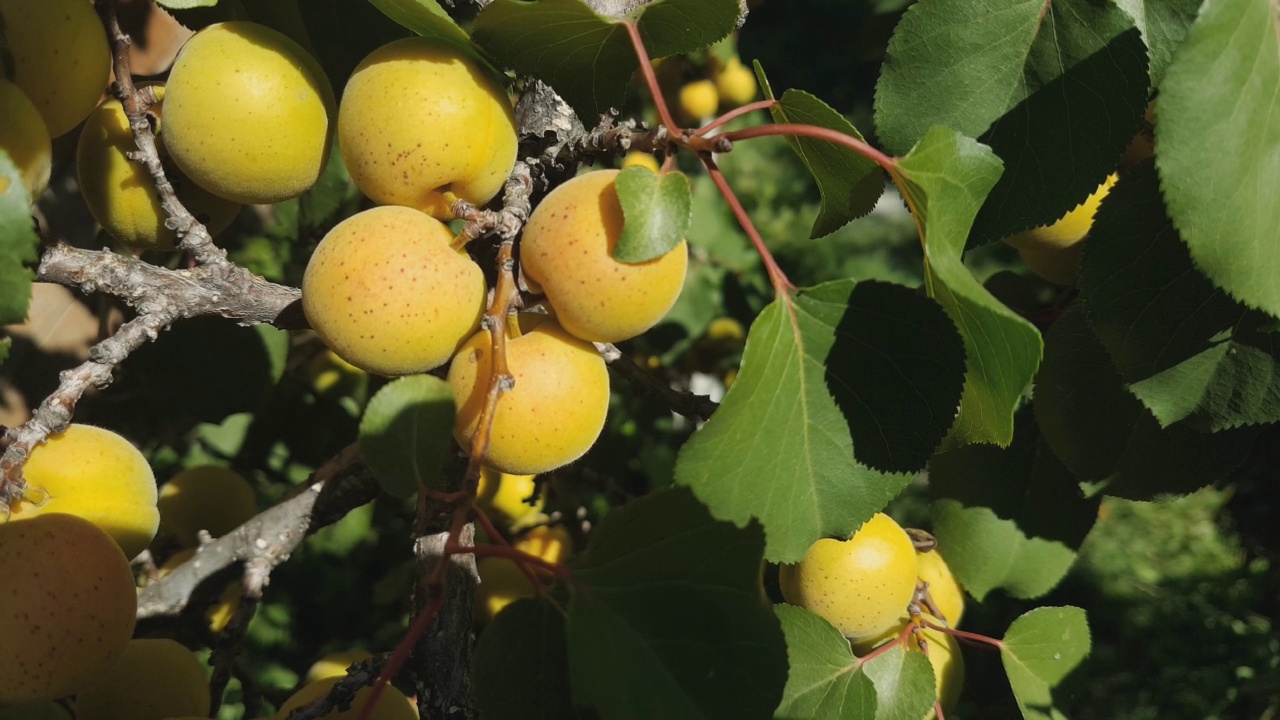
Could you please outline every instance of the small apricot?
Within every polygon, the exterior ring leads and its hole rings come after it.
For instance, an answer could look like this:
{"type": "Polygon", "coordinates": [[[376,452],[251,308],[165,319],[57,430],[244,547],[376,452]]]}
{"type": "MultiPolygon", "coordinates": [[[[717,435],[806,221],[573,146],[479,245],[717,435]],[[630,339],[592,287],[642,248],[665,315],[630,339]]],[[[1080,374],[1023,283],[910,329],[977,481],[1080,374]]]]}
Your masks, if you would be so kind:
{"type": "Polygon", "coordinates": [[[76,720],[161,720],[181,716],[207,716],[210,708],[210,692],[203,664],[184,646],[169,638],[130,640],[119,661],[78,688],[76,694],[76,720]]]}
{"type": "MultiPolygon", "coordinates": [[[[368,720],[419,720],[417,709],[411,700],[393,686],[386,686],[368,720]]],[[[276,716],[276,720],[286,720],[293,711],[310,704],[328,695],[331,690],[342,678],[336,676],[321,679],[307,684],[291,696],[280,708],[276,716]]],[[[357,692],[349,710],[342,711],[335,710],[319,717],[319,720],[358,720],[361,716],[373,688],[365,687],[357,692]]]]}
{"type": "Polygon", "coordinates": [[[195,547],[199,530],[205,530],[214,538],[222,536],[251,519],[257,514],[257,502],[254,490],[243,476],[229,468],[211,465],[187,469],[170,478],[160,489],[158,501],[161,527],[184,547],[195,547]]]}

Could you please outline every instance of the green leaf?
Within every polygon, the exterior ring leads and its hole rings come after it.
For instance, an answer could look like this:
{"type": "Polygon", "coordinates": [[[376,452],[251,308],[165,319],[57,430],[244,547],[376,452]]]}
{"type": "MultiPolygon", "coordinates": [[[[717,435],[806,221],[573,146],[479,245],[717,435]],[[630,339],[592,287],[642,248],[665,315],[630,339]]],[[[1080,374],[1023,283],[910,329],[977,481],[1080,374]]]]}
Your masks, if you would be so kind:
{"type": "Polygon", "coordinates": [[[455,421],[455,406],[452,391],[447,382],[431,375],[413,375],[394,380],[378,391],[370,401],[360,424],[359,442],[366,461],[385,491],[399,497],[410,497],[422,487],[440,488],[439,472],[452,447],[452,433],[455,421]]]}
{"type": "Polygon", "coordinates": [[[1000,0],[977,7],[947,0],[921,0],[907,11],[891,39],[875,99],[877,133],[892,153],[903,154],[934,125],[941,124],[986,143],[1005,163],[1005,171],[975,220],[971,245],[994,240],[1056,219],[1085,199],[1109,173],[1141,123],[1148,92],[1145,46],[1130,17],[1111,3],[1094,0],[1000,0]]]}
{"type": "Polygon", "coordinates": [[[655,492],[608,514],[591,536],[587,550],[569,565],[573,576],[567,623],[569,669],[575,702],[594,706],[604,720],[638,719],[770,718],[781,697],[787,674],[786,648],[782,631],[766,600],[762,583],[763,534],[757,524],[741,529],[714,519],[685,488],[655,492]]]}
{"type": "Polygon", "coordinates": [[[1184,239],[1197,266],[1218,286],[1246,305],[1280,316],[1280,283],[1275,282],[1280,263],[1280,203],[1276,203],[1274,188],[1280,185],[1280,123],[1276,122],[1276,105],[1280,96],[1280,7],[1268,0],[1208,1],[1188,34],[1161,83],[1156,132],[1158,155],[1156,160],[1170,216],[1184,239]]]}
{"type": "Polygon", "coordinates": [[[379,10],[398,24],[420,36],[445,40],[474,52],[468,36],[440,6],[436,0],[369,0],[379,10]]]}
{"type": "Polygon", "coordinates": [[[205,7],[213,7],[217,5],[218,0],[156,0],[158,5],[173,10],[182,10],[205,7]]]}
{"type": "Polygon", "coordinates": [[[12,345],[12,338],[4,337],[0,339],[0,368],[6,362],[10,353],[12,345]]]}
{"type": "Polygon", "coordinates": [[[1197,429],[1208,431],[1280,421],[1280,338],[1262,329],[1269,318],[1234,302],[1194,267],[1190,254],[1165,214],[1153,166],[1147,162],[1125,173],[1104,202],[1083,253],[1080,284],[1090,325],[1111,356],[1131,392],[1152,412],[1162,427],[1184,420],[1197,429]]]}
{"type": "Polygon", "coordinates": [[[1055,322],[1046,335],[1046,359],[1037,378],[1033,404],[1043,437],[1068,469],[1080,480],[1100,482],[1092,487],[1120,497],[1143,500],[1167,493],[1185,493],[1215,482],[1238,464],[1257,431],[1247,428],[1204,434],[1180,423],[1162,429],[1154,417],[1125,387],[1106,350],[1089,329],[1079,306],[1072,306],[1055,322]]]}
{"type": "MultiPolygon", "coordinates": [[[[786,136],[787,143],[799,157],[816,181],[822,198],[822,205],[810,234],[811,238],[824,237],[871,211],[884,190],[884,177],[876,163],[853,150],[816,139],[786,136]]],[[[859,140],[865,139],[850,122],[823,101],[805,91],[789,89],[784,92],[780,103],[769,109],[776,123],[808,124],[836,130],[859,140]]],[[[766,98],[774,100],[774,95],[760,64],[756,62],[755,71],[766,98]]]]}
{"type": "Polygon", "coordinates": [[[935,678],[932,664],[923,652],[909,651],[905,645],[884,652],[861,664],[862,671],[871,679],[876,691],[877,703],[875,720],[918,720],[929,715],[935,700],[935,678]]]}
{"type": "MultiPolygon", "coordinates": [[[[472,34],[473,41],[508,68],[539,78],[551,86],[573,107],[588,128],[596,125],[600,114],[623,106],[629,82],[639,65],[622,20],[599,16],[580,0],[494,0],[477,17],[472,34]]],[[[729,34],[735,27],[740,9],[737,0],[656,0],[631,13],[630,19],[636,22],[649,57],[657,58],[704,49],[729,34]]]]}
{"type": "Polygon", "coordinates": [[[1147,47],[1150,70],[1151,86],[1158,86],[1176,51],[1183,41],[1189,28],[1195,19],[1202,0],[1116,0],[1116,4],[1130,16],[1140,31],[1147,47]]]}
{"type": "Polygon", "coordinates": [[[683,446],[676,468],[677,483],[690,486],[717,517],[743,524],[754,518],[763,523],[768,539],[767,557],[776,562],[798,562],[811,543],[823,535],[847,536],[886,504],[909,480],[907,473],[921,469],[951,423],[961,387],[962,351],[954,329],[935,303],[900,286],[877,282],[856,283],[846,280],[823,284],[774,301],[761,313],[749,331],[740,372],[715,415],[683,446]]]}
{"type": "Polygon", "coordinates": [[[614,258],[625,263],[641,263],[661,257],[679,245],[686,235],[691,221],[692,194],[688,178],[682,172],[655,173],[644,167],[630,167],[621,171],[616,180],[617,194],[625,216],[623,230],[612,252],[614,258]]]}
{"type": "Polygon", "coordinates": [[[1074,607],[1040,607],[1016,619],[1007,632],[1001,647],[1001,657],[1012,689],[1025,718],[1066,718],[1054,705],[1053,690],[1090,652],[1090,634],[1084,611],[1074,607]]]}
{"type": "Polygon", "coordinates": [[[33,273],[28,266],[36,261],[39,240],[31,212],[32,198],[23,183],[21,173],[4,150],[0,149],[0,325],[25,321],[30,298],[33,273]]]}
{"type": "Polygon", "coordinates": [[[785,635],[790,669],[782,701],[774,716],[775,720],[866,720],[876,717],[877,700],[876,689],[869,677],[861,671],[860,663],[854,656],[848,640],[830,623],[811,612],[793,605],[779,604],[773,607],[785,635]]]}
{"type": "Polygon", "coordinates": [[[562,611],[548,602],[532,598],[522,598],[503,609],[484,629],[475,648],[473,680],[475,684],[473,697],[482,716],[488,720],[558,720],[575,717],[570,693],[564,617],[562,611]]]}
{"type": "Polygon", "coordinates": [[[1042,353],[1042,342],[1037,329],[990,294],[963,264],[962,255],[972,219],[1000,173],[1000,162],[987,147],[944,128],[934,127],[899,164],[906,198],[923,233],[926,290],[942,305],[961,332],[965,346],[967,373],[958,417],[949,437],[949,446],[977,443],[1008,444],[1013,436],[1013,412],[1036,371],[1042,353]]]}
{"type": "Polygon", "coordinates": [[[1026,599],[1042,596],[1058,584],[1072,565],[1079,547],[1096,520],[1099,499],[1085,499],[1073,477],[1040,439],[1028,408],[1018,413],[1014,441],[1007,449],[988,445],[970,445],[936,455],[930,464],[929,487],[934,521],[933,530],[950,568],[968,591],[981,601],[992,589],[1003,588],[1013,596],[1026,599]]]}

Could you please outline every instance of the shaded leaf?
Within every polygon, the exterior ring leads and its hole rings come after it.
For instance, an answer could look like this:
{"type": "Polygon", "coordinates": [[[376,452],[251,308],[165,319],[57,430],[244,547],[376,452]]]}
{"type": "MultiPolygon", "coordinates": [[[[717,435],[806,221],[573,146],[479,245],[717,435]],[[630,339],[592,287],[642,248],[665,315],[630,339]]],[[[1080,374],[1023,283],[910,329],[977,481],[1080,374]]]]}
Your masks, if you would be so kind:
{"type": "Polygon", "coordinates": [[[877,700],[875,687],[869,677],[862,672],[848,641],[835,627],[814,613],[792,605],[778,604],[773,607],[785,635],[790,669],[782,701],[774,716],[778,720],[865,720],[876,717],[877,700]]]}
{"type": "Polygon", "coordinates": [[[785,641],[778,623],[765,598],[761,579],[764,539],[758,524],[741,529],[717,520],[684,488],[655,492],[610,513],[592,533],[587,550],[569,566],[573,576],[567,623],[568,659],[575,702],[593,705],[604,719],[769,718],[782,696],[787,670],[785,641]]]}
{"type": "Polygon", "coordinates": [[[1280,338],[1262,329],[1270,319],[1235,302],[1194,267],[1189,252],[1165,215],[1153,166],[1149,162],[1126,173],[1103,204],[1083,254],[1080,284],[1090,325],[1112,358],[1129,389],[1164,427],[1183,420],[1196,429],[1213,431],[1280,420],[1280,338]]]}
{"type": "Polygon", "coordinates": [[[1190,250],[1194,262],[1213,282],[1246,305],[1280,316],[1280,284],[1275,281],[1280,269],[1280,205],[1275,202],[1275,188],[1280,186],[1280,123],[1276,122],[1276,104],[1280,96],[1280,7],[1267,0],[1209,1],[1188,33],[1161,85],[1156,130],[1158,150],[1156,161],[1169,214],[1190,250]]]}
{"type": "Polygon", "coordinates": [[[955,331],[935,303],[900,286],[876,282],[834,281],[773,301],[750,327],[740,373],[714,416],[683,446],[676,469],[676,482],[691,487],[716,516],[742,524],[757,518],[767,531],[769,560],[797,562],[811,543],[823,535],[849,535],[881,508],[908,482],[907,472],[921,469],[951,422],[960,387],[962,353],[955,331]]]}
{"type": "Polygon", "coordinates": [[[1162,429],[1152,414],[1128,391],[1105,349],[1089,329],[1078,306],[1070,307],[1046,334],[1046,359],[1037,378],[1034,401],[1035,414],[1045,440],[1064,464],[1079,480],[1099,481],[1092,489],[1131,499],[1150,499],[1160,494],[1188,492],[1216,481],[1236,465],[1257,432],[1248,428],[1204,435],[1180,423],[1162,429]]]}
{"type": "Polygon", "coordinates": [[[906,11],[891,40],[875,98],[877,132],[891,153],[902,154],[938,123],[988,144],[1005,163],[1005,170],[974,221],[972,244],[995,240],[1056,219],[1081,202],[1108,174],[1140,125],[1147,98],[1146,50],[1131,17],[1110,3],[1096,0],[1001,0],[979,6],[942,0],[922,0],[906,11]]]}
{"type": "Polygon", "coordinates": [[[1001,648],[1001,657],[1013,691],[1025,718],[1063,718],[1062,713],[1054,706],[1052,691],[1089,653],[1091,643],[1089,630],[1084,611],[1074,607],[1040,607],[1025,614],[1012,623],[1004,638],[1001,648]]]}
{"type": "Polygon", "coordinates": [[[484,629],[476,645],[473,663],[474,699],[485,720],[559,720],[575,716],[570,693],[564,615],[552,603],[532,598],[522,598],[503,609],[484,629]]]}
{"type": "MultiPolygon", "coordinates": [[[[788,136],[786,140],[815,179],[823,202],[810,234],[811,238],[823,237],[871,211],[884,190],[884,177],[879,167],[871,160],[855,151],[816,139],[788,136]]],[[[849,121],[820,99],[804,91],[789,89],[783,93],[780,103],[769,109],[775,122],[813,125],[833,129],[860,140],[865,139],[849,121]]],[[[774,100],[774,94],[758,61],[755,70],[766,98],[774,100]]]]}
{"type": "Polygon", "coordinates": [[[686,235],[690,224],[692,198],[689,180],[682,172],[655,173],[644,167],[630,167],[621,171],[616,180],[617,195],[624,214],[623,230],[612,252],[614,258],[625,263],[641,263],[663,256],[679,245],[686,235]]]}
{"type": "Polygon", "coordinates": [[[447,382],[431,375],[413,375],[396,379],[379,390],[370,401],[359,426],[359,443],[365,459],[380,484],[388,492],[401,498],[411,496],[422,488],[440,488],[440,468],[452,450],[455,406],[452,390],[447,382]]]}
{"type": "Polygon", "coordinates": [[[989,293],[962,263],[962,254],[973,217],[1000,173],[1000,161],[985,147],[946,128],[934,127],[899,165],[907,200],[924,234],[925,289],[941,304],[963,335],[968,370],[958,416],[949,438],[949,446],[977,443],[1008,444],[1013,437],[1013,412],[1034,375],[1041,356],[1042,342],[1037,329],[989,293]]]}
{"type": "MultiPolygon", "coordinates": [[[[473,41],[504,65],[547,82],[570,104],[587,126],[594,126],[600,114],[623,105],[629,82],[639,66],[622,20],[601,17],[580,0],[494,0],[477,17],[472,34],[473,41]]],[[[631,13],[650,57],[655,58],[695,51],[712,45],[734,29],[739,11],[737,0],[656,0],[631,13]]]]}
{"type": "Polygon", "coordinates": [[[36,251],[39,241],[31,211],[32,198],[23,183],[21,173],[4,150],[0,149],[0,325],[22,322],[26,317],[32,290],[33,272],[27,267],[37,259],[36,251]]]}

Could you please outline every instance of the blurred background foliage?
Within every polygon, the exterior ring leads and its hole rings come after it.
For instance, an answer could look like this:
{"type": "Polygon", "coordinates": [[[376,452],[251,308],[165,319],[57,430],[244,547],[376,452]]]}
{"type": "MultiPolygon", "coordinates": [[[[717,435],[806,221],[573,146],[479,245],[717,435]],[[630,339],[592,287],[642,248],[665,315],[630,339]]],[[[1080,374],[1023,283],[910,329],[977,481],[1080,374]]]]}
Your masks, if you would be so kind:
{"type": "MultiPolygon", "coordinates": [[[[1012,619],[1036,604],[1075,604],[1089,610],[1094,652],[1064,690],[1068,715],[1077,718],[1150,719],[1271,718],[1280,706],[1280,639],[1274,624],[1280,608],[1280,529],[1274,468],[1280,467],[1280,438],[1273,429],[1261,438],[1251,459],[1228,481],[1181,499],[1152,503],[1107,500],[1071,574],[1048,598],[1029,604],[998,593],[967,611],[966,629],[999,637],[1012,619]]],[[[382,382],[337,364],[314,337],[202,318],[183,322],[125,363],[112,386],[82,402],[76,420],[115,428],[144,447],[161,482],[184,468],[210,463],[230,465],[250,479],[263,509],[278,501],[353,439],[364,404],[382,382]]],[[[251,678],[269,701],[279,702],[297,685],[311,663],[327,652],[350,649],[391,650],[406,626],[414,570],[410,553],[412,503],[383,497],[312,537],[274,575],[239,660],[241,677],[251,678]]],[[[682,163],[694,183],[693,257],[685,291],[667,322],[621,348],[638,366],[676,386],[718,398],[733,379],[750,322],[771,297],[759,260],[697,163],[682,163]]],[[[782,139],[743,141],[720,161],[731,183],[793,283],[803,287],[839,278],[882,279],[919,287],[921,262],[914,224],[891,187],[871,214],[818,241],[806,236],[820,204],[816,186],[782,139]]],[[[765,0],[757,3],[736,41],[683,61],[676,83],[706,77],[713,53],[761,61],[776,88],[803,88],[830,102],[874,142],[870,103],[886,45],[905,0],[765,0]]],[[[606,433],[584,460],[546,476],[549,518],[566,523],[579,543],[611,508],[671,481],[676,452],[695,424],[640,395],[617,375],[606,433]]],[[[219,241],[235,260],[272,280],[298,285],[310,251],[331,226],[364,206],[336,154],[320,184],[298,200],[246,211],[219,241]]],[[[91,341],[126,315],[109,301],[51,292],[26,327],[8,328],[16,347],[0,374],[2,423],[15,424],[57,384],[57,372],[78,362],[91,341]]],[[[995,243],[966,259],[1002,298],[1030,316],[1063,298],[1021,269],[1012,250],[995,243]]],[[[995,654],[967,647],[969,678],[956,718],[1018,717],[995,654]]],[[[78,246],[102,246],[76,195],[69,152],[62,150],[54,190],[41,209],[59,233],[78,246]]],[[[929,527],[923,476],[889,508],[904,524],[929,527]]],[[[330,2],[325,6],[358,13],[382,37],[397,33],[361,2],[330,2]]],[[[236,680],[220,718],[239,718],[241,685],[236,680]]],[[[625,112],[652,121],[653,107],[640,96],[625,112]]],[[[326,61],[331,73],[359,58],[326,61]]],[[[200,635],[202,623],[193,620],[182,630],[200,635]]],[[[174,265],[179,259],[157,254],[152,261],[174,265]]],[[[314,45],[326,49],[332,39],[314,37],[314,45]]],[[[158,546],[157,563],[174,549],[158,546]]]]}

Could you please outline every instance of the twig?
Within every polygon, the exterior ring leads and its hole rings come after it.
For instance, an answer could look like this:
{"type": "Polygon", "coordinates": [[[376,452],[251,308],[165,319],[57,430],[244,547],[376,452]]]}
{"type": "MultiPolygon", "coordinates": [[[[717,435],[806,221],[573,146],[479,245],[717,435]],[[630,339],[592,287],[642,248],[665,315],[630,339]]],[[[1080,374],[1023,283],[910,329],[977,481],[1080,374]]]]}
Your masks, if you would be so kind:
{"type": "MultiPolygon", "coordinates": [[[[295,709],[287,716],[286,720],[314,720],[328,715],[335,710],[347,710],[351,708],[357,693],[364,688],[370,686],[379,677],[388,658],[386,653],[354,663],[347,669],[347,675],[335,684],[327,695],[306,706],[295,709]]],[[[374,707],[375,700],[371,698],[369,702],[370,707],[374,707]]]]}
{"type": "Polygon", "coordinates": [[[718,403],[708,396],[675,389],[647,372],[613,345],[606,343],[596,343],[597,348],[609,366],[630,383],[640,395],[656,398],[669,409],[692,419],[707,420],[718,407],[718,403]]]}

